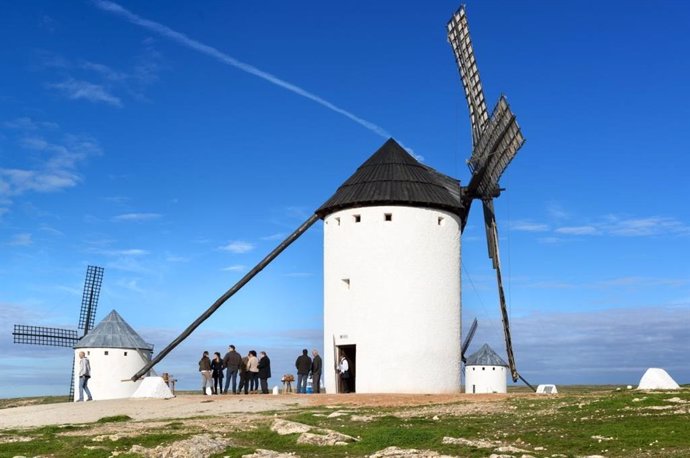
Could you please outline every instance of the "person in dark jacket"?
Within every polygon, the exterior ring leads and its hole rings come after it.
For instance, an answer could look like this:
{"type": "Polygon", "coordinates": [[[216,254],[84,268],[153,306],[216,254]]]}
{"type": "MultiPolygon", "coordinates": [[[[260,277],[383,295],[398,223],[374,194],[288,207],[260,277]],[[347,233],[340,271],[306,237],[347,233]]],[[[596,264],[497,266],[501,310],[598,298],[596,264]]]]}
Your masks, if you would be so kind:
{"type": "Polygon", "coordinates": [[[224,390],[224,393],[227,394],[232,380],[232,390],[233,394],[237,394],[237,384],[236,386],[238,372],[242,361],[242,357],[236,350],[234,345],[229,345],[228,351],[223,358],[223,363],[226,370],[226,378],[224,390]]]}
{"type": "Polygon", "coordinates": [[[322,360],[316,349],[312,350],[313,358],[311,367],[312,381],[313,393],[320,393],[320,381],[322,370],[322,360]]]}
{"type": "Polygon", "coordinates": [[[211,367],[213,382],[212,393],[215,395],[222,393],[223,377],[224,377],[223,370],[224,368],[223,361],[219,352],[215,352],[213,360],[211,362],[211,367]]]}
{"type": "Polygon", "coordinates": [[[249,378],[248,365],[247,367],[248,361],[248,356],[244,356],[241,360],[239,371],[240,379],[240,383],[238,389],[237,394],[241,393],[244,388],[244,394],[248,394],[249,390],[249,378]]]}
{"type": "Polygon", "coordinates": [[[311,369],[312,361],[308,354],[308,350],[303,348],[302,353],[296,360],[295,365],[297,372],[298,376],[297,383],[297,393],[306,393],[307,380],[311,369]]]}
{"type": "Polygon", "coordinates": [[[260,380],[261,388],[261,392],[264,394],[269,394],[267,380],[271,377],[270,360],[266,353],[262,351],[260,354],[260,358],[258,364],[258,370],[259,368],[258,376],[260,380]]]}
{"type": "Polygon", "coordinates": [[[202,394],[206,394],[206,387],[210,387],[212,378],[211,377],[212,372],[211,369],[211,364],[208,351],[204,351],[202,357],[199,362],[199,371],[201,375],[202,379],[202,394]]]}

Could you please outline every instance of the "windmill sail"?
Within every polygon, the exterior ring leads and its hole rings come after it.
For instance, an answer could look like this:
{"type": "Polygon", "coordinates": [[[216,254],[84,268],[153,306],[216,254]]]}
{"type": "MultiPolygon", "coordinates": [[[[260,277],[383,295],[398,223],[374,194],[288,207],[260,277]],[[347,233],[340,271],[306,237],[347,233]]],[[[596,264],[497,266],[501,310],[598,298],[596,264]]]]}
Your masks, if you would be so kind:
{"type": "Polygon", "coordinates": [[[470,36],[464,6],[453,15],[448,25],[448,39],[452,46],[466,96],[470,114],[473,144],[473,149],[468,164],[472,172],[472,176],[468,185],[463,190],[463,203],[466,210],[462,224],[464,229],[472,200],[480,199],[483,203],[486,236],[489,256],[496,273],[500,307],[509,366],[513,380],[517,381],[520,377],[516,369],[506,303],[503,287],[499,252],[497,226],[492,199],[500,195],[499,179],[524,143],[524,137],[505,97],[501,95],[489,119],[470,36]]]}
{"type": "MultiPolygon", "coordinates": [[[[488,116],[482,87],[471,41],[464,7],[461,7],[453,16],[447,25],[448,33],[448,39],[453,49],[457,66],[461,77],[469,109],[473,140],[473,145],[477,144],[488,122],[488,116]]],[[[474,153],[469,163],[474,163],[474,153]]]]}
{"type": "Polygon", "coordinates": [[[478,325],[476,317],[473,322],[463,343],[461,349],[461,358],[463,363],[467,362],[466,361],[465,354],[468,347],[472,340],[477,329],[478,325]]]}
{"type": "Polygon", "coordinates": [[[83,292],[78,328],[83,330],[83,336],[87,335],[94,325],[96,312],[103,276],[104,268],[96,266],[88,266],[83,292]]]}
{"type": "Polygon", "coordinates": [[[77,332],[74,330],[38,326],[18,325],[14,324],[13,342],[17,344],[44,345],[44,346],[73,347],[79,339],[77,332]]]}

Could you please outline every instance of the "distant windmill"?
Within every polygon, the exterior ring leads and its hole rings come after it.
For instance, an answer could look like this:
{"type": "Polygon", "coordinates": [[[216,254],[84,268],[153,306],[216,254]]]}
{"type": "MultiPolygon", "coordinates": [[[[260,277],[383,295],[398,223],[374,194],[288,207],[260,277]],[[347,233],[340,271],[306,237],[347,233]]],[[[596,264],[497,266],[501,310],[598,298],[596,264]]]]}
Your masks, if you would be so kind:
{"type": "MultiPolygon", "coordinates": [[[[13,341],[17,344],[25,344],[73,348],[81,338],[87,335],[94,326],[96,312],[102,281],[104,268],[96,266],[88,266],[84,286],[77,330],[14,324],[13,341]],[[81,336],[79,336],[78,330],[81,330],[81,336]]],[[[70,401],[74,396],[73,369],[70,378],[70,401]]]]}
{"type": "MultiPolygon", "coordinates": [[[[460,366],[465,348],[460,349],[460,236],[465,226],[472,200],[482,199],[489,255],[496,271],[507,353],[514,382],[520,377],[515,366],[501,274],[497,230],[492,200],[502,192],[497,182],[525,140],[503,95],[489,118],[470,40],[465,13],[461,6],[448,24],[448,37],[453,47],[469,106],[474,149],[468,162],[472,175],[468,186],[460,186],[459,181],[420,163],[391,138],[339,187],[336,193],[299,227],[211,306],[131,379],[135,382],[185,339],[222,305],[319,219],[324,219],[324,367],[334,366],[338,351],[349,360],[357,358],[357,380],[365,392],[408,392],[433,389],[439,392],[459,390],[460,366]],[[409,361],[421,355],[432,355],[443,363],[425,367],[426,375],[435,384],[421,387],[409,373],[409,361]],[[385,350],[386,358],[377,353],[385,350]]],[[[326,374],[327,390],[338,391],[332,375],[326,374]]],[[[469,345],[472,333],[464,344],[469,345]]]]}

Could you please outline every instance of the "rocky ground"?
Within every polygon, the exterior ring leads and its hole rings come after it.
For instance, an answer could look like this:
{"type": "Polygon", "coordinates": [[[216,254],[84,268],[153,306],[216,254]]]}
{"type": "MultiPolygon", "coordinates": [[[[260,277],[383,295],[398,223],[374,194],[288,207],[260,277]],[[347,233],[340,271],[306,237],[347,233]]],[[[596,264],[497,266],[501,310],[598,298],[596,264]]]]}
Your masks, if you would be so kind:
{"type": "Polygon", "coordinates": [[[65,456],[179,458],[223,457],[263,458],[361,456],[376,458],[564,458],[690,456],[690,391],[674,394],[615,393],[608,392],[568,396],[539,396],[531,394],[489,395],[254,395],[224,396],[183,395],[170,400],[138,399],[14,406],[0,409],[0,457],[58,457],[65,456]]]}

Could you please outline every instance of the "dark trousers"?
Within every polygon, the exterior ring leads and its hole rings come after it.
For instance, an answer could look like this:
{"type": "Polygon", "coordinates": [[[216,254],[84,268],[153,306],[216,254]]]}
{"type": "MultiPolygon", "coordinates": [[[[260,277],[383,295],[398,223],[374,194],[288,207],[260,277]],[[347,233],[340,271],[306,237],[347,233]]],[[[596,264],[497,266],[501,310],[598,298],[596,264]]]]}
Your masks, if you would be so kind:
{"type": "Polygon", "coordinates": [[[297,386],[297,393],[306,393],[307,384],[308,378],[308,374],[302,374],[298,373],[297,386]]]}
{"type": "Polygon", "coordinates": [[[258,379],[258,372],[249,372],[250,391],[254,391],[258,390],[258,384],[259,386],[258,379]]]}
{"type": "Polygon", "coordinates": [[[213,379],[213,393],[215,394],[219,394],[222,392],[223,378],[222,374],[219,376],[214,376],[213,379]]]}
{"type": "Polygon", "coordinates": [[[226,371],[226,380],[224,390],[225,393],[227,393],[232,379],[232,392],[235,393],[237,392],[237,388],[236,384],[237,380],[237,376],[238,370],[236,369],[232,370],[234,369],[227,368],[226,371]]]}
{"type": "Polygon", "coordinates": [[[249,385],[249,373],[247,372],[243,372],[245,373],[240,373],[240,383],[238,388],[238,392],[241,392],[244,388],[244,393],[248,395],[249,385]]]}
{"type": "Polygon", "coordinates": [[[269,393],[268,388],[267,378],[260,378],[261,390],[261,391],[263,394],[267,394],[269,393]]]}
{"type": "Polygon", "coordinates": [[[312,373],[312,381],[313,393],[320,393],[320,383],[321,371],[312,373]]]}

